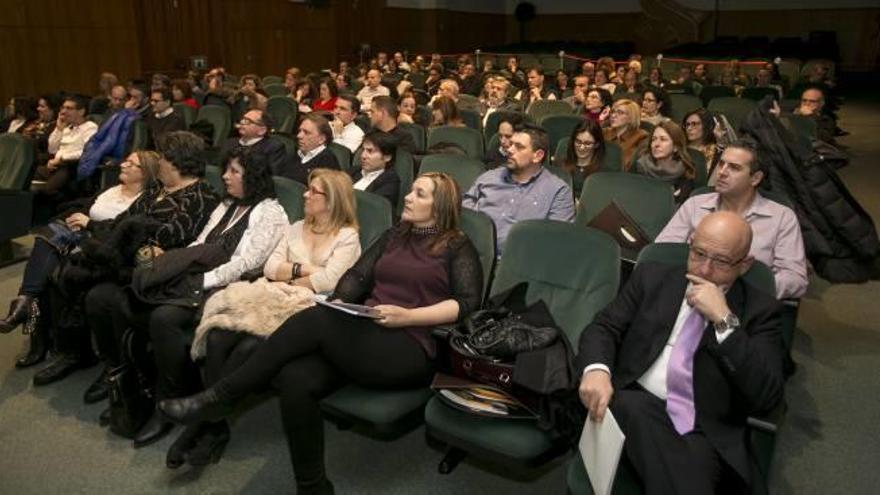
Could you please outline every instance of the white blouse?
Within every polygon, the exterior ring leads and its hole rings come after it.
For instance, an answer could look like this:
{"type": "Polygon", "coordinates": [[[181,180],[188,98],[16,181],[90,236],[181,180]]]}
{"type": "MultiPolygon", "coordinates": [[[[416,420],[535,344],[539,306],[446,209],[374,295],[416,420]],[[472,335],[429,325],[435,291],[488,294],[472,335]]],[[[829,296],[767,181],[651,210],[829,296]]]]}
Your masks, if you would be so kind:
{"type": "Polygon", "coordinates": [[[123,193],[122,184],[109,188],[98,196],[90,208],[88,215],[91,220],[102,221],[116,218],[119,214],[128,209],[131,204],[141,195],[141,192],[131,197],[126,197],[123,193]]]}

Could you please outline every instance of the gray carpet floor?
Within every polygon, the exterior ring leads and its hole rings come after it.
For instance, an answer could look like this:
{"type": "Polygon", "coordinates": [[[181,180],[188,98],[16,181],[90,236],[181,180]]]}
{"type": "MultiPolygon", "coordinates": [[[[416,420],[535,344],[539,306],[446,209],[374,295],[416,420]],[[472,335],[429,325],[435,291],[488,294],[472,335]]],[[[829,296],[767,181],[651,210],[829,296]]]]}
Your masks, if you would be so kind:
{"type": "MultiPolygon", "coordinates": [[[[201,469],[168,470],[164,466],[165,453],[174,436],[136,451],[129,441],[114,436],[96,424],[103,405],[84,405],[80,395],[99,371],[97,367],[76,373],[62,382],[37,389],[31,385],[32,370],[16,371],[11,364],[25,341],[20,332],[0,337],[0,494],[93,493],[135,494],[146,493],[293,493],[292,476],[275,400],[265,401],[234,420],[232,441],[220,463],[201,469]]],[[[788,414],[779,436],[770,485],[773,494],[877,493],[880,485],[880,430],[879,381],[876,377],[880,342],[880,283],[833,286],[813,276],[809,293],[802,301],[793,355],[800,367],[787,385],[788,414]]],[[[436,468],[443,453],[427,445],[423,427],[392,441],[378,440],[353,431],[339,431],[327,424],[327,464],[338,493],[377,494],[565,493],[565,458],[536,471],[519,472],[468,459],[450,475],[439,475],[436,468]]],[[[873,217],[880,218],[880,175],[876,163],[880,153],[880,101],[851,99],[841,112],[841,125],[853,133],[841,140],[853,155],[853,163],[839,174],[873,217]]],[[[20,264],[0,269],[0,304],[15,296],[24,264],[20,264]]]]}

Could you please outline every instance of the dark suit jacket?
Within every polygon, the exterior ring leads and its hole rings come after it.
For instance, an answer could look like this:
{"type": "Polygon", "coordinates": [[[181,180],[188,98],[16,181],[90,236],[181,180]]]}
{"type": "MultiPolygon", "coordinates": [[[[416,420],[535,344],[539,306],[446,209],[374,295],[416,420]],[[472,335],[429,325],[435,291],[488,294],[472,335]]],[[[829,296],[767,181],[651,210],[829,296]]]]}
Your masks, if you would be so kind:
{"type": "MultiPolygon", "coordinates": [[[[250,151],[265,154],[269,160],[271,169],[273,174],[277,175],[284,163],[286,156],[286,149],[283,143],[271,136],[267,136],[252,145],[247,147],[250,151]]],[[[234,138],[229,138],[223,142],[220,152],[221,165],[225,165],[229,155],[237,148],[246,147],[240,144],[238,136],[234,138]]]]}
{"type": "MultiPolygon", "coordinates": [[[[722,457],[745,480],[750,480],[750,468],[745,442],[746,416],[772,410],[783,397],[783,356],[778,303],[774,297],[737,280],[726,293],[728,305],[741,321],[741,326],[718,345],[713,326],[708,325],[694,358],[694,387],[696,422],[722,457]]],[[[612,383],[616,390],[623,389],[635,383],[659,357],[672,331],[687,285],[684,267],[652,263],[644,263],[637,266],[628,282],[614,301],[600,313],[581,335],[577,362],[579,370],[592,363],[603,363],[611,369],[612,383]]]]}
{"type": "Polygon", "coordinates": [[[148,147],[153,150],[157,140],[169,132],[188,130],[183,116],[178,111],[172,111],[172,113],[165,117],[160,119],[155,117],[154,113],[149,113],[143,120],[148,129],[148,147]]]}
{"type": "Polygon", "coordinates": [[[303,165],[298,153],[294,153],[286,158],[279,171],[278,175],[295,180],[303,184],[307,185],[309,175],[315,168],[326,168],[339,170],[340,166],[335,156],[329,148],[326,148],[316,156],[303,165]]]}
{"type": "MultiPolygon", "coordinates": [[[[389,167],[367,187],[366,192],[373,193],[386,198],[390,202],[393,212],[395,208],[399,197],[400,179],[393,167],[389,167]]],[[[350,171],[352,178],[352,182],[355,183],[360,180],[363,176],[361,169],[350,171]]]]}
{"type": "Polygon", "coordinates": [[[417,152],[417,147],[413,135],[398,126],[396,126],[385,134],[391,134],[396,139],[398,148],[403,149],[413,154],[417,152]]]}

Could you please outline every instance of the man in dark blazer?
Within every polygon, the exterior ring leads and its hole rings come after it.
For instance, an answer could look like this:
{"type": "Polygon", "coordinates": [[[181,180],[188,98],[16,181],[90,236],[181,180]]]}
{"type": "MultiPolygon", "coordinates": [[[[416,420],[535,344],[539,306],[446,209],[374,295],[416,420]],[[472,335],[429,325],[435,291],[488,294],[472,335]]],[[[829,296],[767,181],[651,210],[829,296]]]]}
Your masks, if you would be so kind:
{"type": "Polygon", "coordinates": [[[774,297],[738,280],[750,267],[751,229],[747,223],[732,212],[716,212],[705,217],[695,230],[686,267],[648,263],[639,264],[617,298],[598,315],[582,334],[577,362],[583,374],[578,394],[594,421],[602,421],[609,406],[626,437],[624,451],[649,493],[750,493],[766,491],[764,484],[753,476],[745,442],[747,416],[775,408],[783,395],[782,344],[779,323],[779,304],[774,297]]]}
{"type": "Polygon", "coordinates": [[[297,136],[298,149],[296,153],[288,157],[277,175],[287,177],[307,185],[309,174],[316,168],[340,169],[340,165],[332,151],[327,147],[333,140],[332,130],[327,119],[315,112],[306,114],[300,124],[297,136]]]}
{"type": "Polygon", "coordinates": [[[365,135],[361,149],[359,166],[351,172],[354,188],[375,194],[387,198],[392,207],[392,211],[396,208],[400,192],[400,178],[394,167],[394,163],[397,145],[397,140],[391,135],[381,131],[375,130],[365,135]]]}
{"type": "Polygon", "coordinates": [[[236,148],[246,148],[250,151],[263,154],[268,157],[271,169],[275,175],[284,162],[286,155],[286,150],[283,143],[271,137],[268,132],[273,126],[270,115],[260,110],[255,109],[245,113],[240,121],[236,124],[239,134],[239,138],[230,138],[224,141],[220,151],[221,165],[225,166],[228,157],[236,148]]]}

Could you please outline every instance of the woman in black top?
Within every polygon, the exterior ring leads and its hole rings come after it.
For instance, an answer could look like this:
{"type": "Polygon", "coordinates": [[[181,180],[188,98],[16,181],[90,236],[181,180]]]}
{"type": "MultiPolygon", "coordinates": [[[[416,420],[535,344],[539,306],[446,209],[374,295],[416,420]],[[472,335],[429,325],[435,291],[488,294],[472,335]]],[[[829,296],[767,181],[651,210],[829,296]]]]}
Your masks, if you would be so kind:
{"type": "Polygon", "coordinates": [[[445,174],[427,173],[419,177],[406,197],[401,224],[385,233],[341,279],[330,299],[373,306],[378,313],[378,319],[356,317],[322,306],[307,309],[290,318],[236,370],[202,393],[183,399],[162,401],[160,408],[170,418],[185,424],[220,417],[231,402],[274,383],[280,392],[283,419],[299,493],[332,493],[332,485],[326,477],[323,460],[323,428],[319,400],[341,384],[349,381],[372,388],[403,388],[427,385],[433,373],[434,348],[430,333],[432,327],[461,320],[480,305],[482,286],[482,271],[476,251],[469,240],[459,229],[460,195],[455,181],[445,174]]]}
{"type": "Polygon", "coordinates": [[[567,149],[561,167],[572,176],[573,191],[575,200],[579,200],[586,177],[600,170],[605,156],[605,144],[601,126],[596,121],[585,118],[571,133],[567,149]]]}

